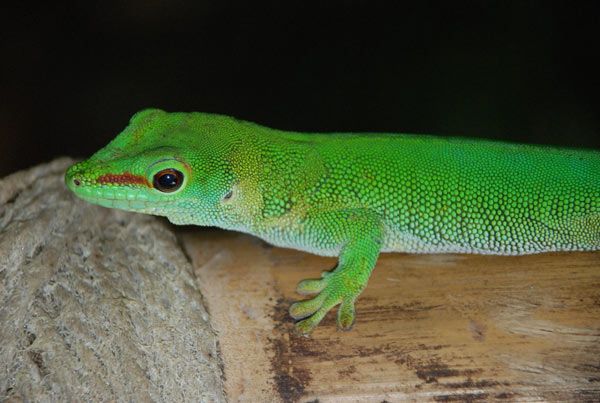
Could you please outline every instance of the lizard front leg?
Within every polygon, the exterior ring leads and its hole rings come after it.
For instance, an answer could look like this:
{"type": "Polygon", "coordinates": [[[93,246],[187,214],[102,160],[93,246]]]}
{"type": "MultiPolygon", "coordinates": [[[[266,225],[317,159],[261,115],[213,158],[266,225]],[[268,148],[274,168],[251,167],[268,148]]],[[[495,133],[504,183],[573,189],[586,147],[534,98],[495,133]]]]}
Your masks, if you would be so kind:
{"type": "Polygon", "coordinates": [[[302,334],[309,334],[320,322],[329,310],[340,304],[337,315],[337,323],[339,328],[343,330],[350,330],[355,319],[355,312],[354,303],[367,284],[368,280],[377,260],[382,245],[382,222],[370,212],[362,210],[354,210],[327,214],[316,219],[322,219],[318,226],[322,236],[334,239],[342,245],[337,266],[333,271],[323,273],[321,279],[310,279],[301,281],[298,285],[297,292],[304,295],[319,294],[313,298],[292,304],[289,311],[291,316],[295,319],[301,319],[296,324],[297,331],[302,334]]]}

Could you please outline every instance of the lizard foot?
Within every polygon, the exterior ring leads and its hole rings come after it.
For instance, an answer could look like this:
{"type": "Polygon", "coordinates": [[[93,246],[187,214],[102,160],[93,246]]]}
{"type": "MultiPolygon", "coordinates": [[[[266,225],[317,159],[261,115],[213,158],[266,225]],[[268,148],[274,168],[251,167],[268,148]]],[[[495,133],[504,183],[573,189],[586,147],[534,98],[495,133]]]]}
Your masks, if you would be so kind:
{"type": "Polygon", "coordinates": [[[290,315],[295,319],[299,320],[295,326],[297,332],[303,335],[308,335],[321,321],[330,309],[341,303],[337,315],[337,324],[339,329],[344,330],[349,330],[354,323],[355,315],[354,302],[363,289],[362,285],[357,285],[355,280],[351,277],[349,272],[336,270],[332,272],[324,272],[321,279],[314,279],[304,280],[299,283],[297,287],[297,292],[304,295],[319,294],[313,298],[291,304],[289,311],[290,315]]]}

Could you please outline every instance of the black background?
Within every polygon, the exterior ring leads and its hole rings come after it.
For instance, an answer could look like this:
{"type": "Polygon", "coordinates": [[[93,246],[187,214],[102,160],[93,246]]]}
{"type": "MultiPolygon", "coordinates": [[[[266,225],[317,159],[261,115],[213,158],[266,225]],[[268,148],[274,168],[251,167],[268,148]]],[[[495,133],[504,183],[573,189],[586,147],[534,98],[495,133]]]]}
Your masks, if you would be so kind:
{"type": "Polygon", "coordinates": [[[0,175],[62,155],[85,157],[110,141],[127,123],[131,114],[150,105],[172,111],[201,111],[222,113],[284,129],[307,131],[395,131],[484,137],[524,142],[599,148],[600,144],[599,93],[599,66],[600,10],[597,2],[507,1],[382,2],[376,1],[316,2],[227,2],[138,0],[117,2],[44,2],[29,6],[3,6],[0,18],[0,175]]]}

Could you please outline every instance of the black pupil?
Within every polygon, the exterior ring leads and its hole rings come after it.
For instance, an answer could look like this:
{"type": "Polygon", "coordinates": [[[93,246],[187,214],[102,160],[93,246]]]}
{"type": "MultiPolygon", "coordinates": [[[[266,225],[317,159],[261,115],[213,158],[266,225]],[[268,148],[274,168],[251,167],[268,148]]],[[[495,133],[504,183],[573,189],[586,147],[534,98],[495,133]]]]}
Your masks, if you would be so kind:
{"type": "Polygon", "coordinates": [[[155,175],[154,182],[155,188],[161,191],[166,192],[173,191],[179,188],[181,185],[183,177],[182,173],[176,170],[167,170],[159,172],[155,175]]]}

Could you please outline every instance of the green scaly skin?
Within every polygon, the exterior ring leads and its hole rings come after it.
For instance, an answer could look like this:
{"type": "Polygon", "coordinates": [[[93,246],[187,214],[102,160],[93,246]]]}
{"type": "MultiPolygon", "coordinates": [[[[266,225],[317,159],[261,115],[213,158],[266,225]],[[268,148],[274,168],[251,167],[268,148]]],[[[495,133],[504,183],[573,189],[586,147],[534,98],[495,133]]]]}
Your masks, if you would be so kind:
{"type": "Polygon", "coordinates": [[[272,244],[328,256],[340,256],[337,267],[320,278],[300,282],[298,292],[317,296],[291,305],[290,312],[300,332],[306,334],[315,328],[329,310],[339,304],[337,322],[341,329],[349,329],[354,321],[354,303],[366,285],[380,252],[517,254],[600,249],[600,152],[512,144],[488,141],[401,134],[326,134],[289,132],[271,129],[225,116],[200,113],[169,113],[159,110],[145,110],[134,115],[128,127],[107,146],[85,161],[71,166],[66,175],[66,184],[78,197],[103,206],[164,216],[176,224],[210,225],[253,234],[272,244]],[[166,169],[176,169],[184,175],[181,187],[169,194],[159,190],[154,181],[155,174],[166,169]]]}

